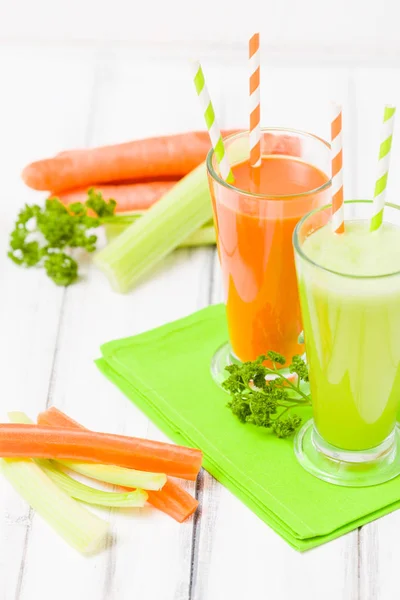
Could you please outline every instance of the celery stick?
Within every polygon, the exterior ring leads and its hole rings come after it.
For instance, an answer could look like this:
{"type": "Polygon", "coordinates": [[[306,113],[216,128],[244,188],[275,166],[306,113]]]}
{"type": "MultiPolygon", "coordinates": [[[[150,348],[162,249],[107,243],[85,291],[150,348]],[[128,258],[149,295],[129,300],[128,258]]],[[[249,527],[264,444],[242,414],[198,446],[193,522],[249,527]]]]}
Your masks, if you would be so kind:
{"type": "Polygon", "coordinates": [[[108,277],[114,289],[119,292],[126,292],[151,268],[212,217],[212,211],[205,164],[203,163],[180,181],[140,218],[131,225],[119,236],[102,250],[95,255],[94,262],[108,277]]]}
{"type": "MultiPolygon", "coordinates": [[[[195,231],[179,244],[179,248],[204,246],[215,245],[216,243],[216,235],[214,226],[212,225],[206,225],[195,231]]],[[[114,223],[111,222],[104,224],[104,227],[108,243],[112,242],[117,237],[128,228],[129,224],[116,222],[114,223]]]]}
{"type": "Polygon", "coordinates": [[[210,225],[211,226],[204,226],[194,232],[179,244],[179,248],[191,247],[208,246],[216,244],[216,234],[214,226],[210,225]]]}
{"type": "Polygon", "coordinates": [[[148,495],[144,490],[139,489],[129,492],[117,493],[98,490],[77,481],[57,468],[49,460],[34,460],[42,469],[47,476],[70,496],[85,503],[102,506],[117,507],[143,507],[147,501],[148,495]]]}
{"type": "Polygon", "coordinates": [[[111,484],[124,486],[130,488],[139,488],[145,490],[149,490],[158,491],[166,484],[167,478],[165,474],[146,472],[110,465],[90,464],[64,460],[60,460],[56,462],[71,470],[88,477],[111,484]]]}
{"type": "Polygon", "coordinates": [[[139,212],[135,211],[134,212],[130,211],[122,214],[127,217],[127,220],[120,220],[118,215],[116,219],[110,219],[110,222],[104,222],[103,225],[106,236],[107,242],[109,243],[117,237],[139,218],[143,216],[144,212],[142,211],[139,212]],[[129,218],[132,218],[132,220],[129,224],[129,218]]]}
{"type": "Polygon", "coordinates": [[[83,554],[91,554],[101,549],[105,544],[105,540],[108,530],[108,523],[90,512],[73,499],[55,484],[43,471],[40,467],[31,460],[9,459],[0,459],[0,470],[15,489],[24,499],[65,541],[83,554]]]}

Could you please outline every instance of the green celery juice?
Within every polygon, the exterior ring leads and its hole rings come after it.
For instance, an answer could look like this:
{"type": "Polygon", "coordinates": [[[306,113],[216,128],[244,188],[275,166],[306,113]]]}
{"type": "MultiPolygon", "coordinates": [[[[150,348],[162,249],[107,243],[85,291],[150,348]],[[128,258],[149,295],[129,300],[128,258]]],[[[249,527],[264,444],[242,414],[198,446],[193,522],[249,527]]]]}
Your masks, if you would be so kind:
{"type": "Polygon", "coordinates": [[[334,234],[328,224],[313,232],[302,244],[302,251],[312,263],[298,255],[297,264],[307,357],[310,368],[310,379],[315,425],[321,436],[332,445],[345,450],[363,450],[377,447],[391,433],[395,425],[400,396],[400,274],[400,227],[385,222],[377,232],[369,232],[369,221],[346,221],[346,232],[340,235],[334,234]]]}

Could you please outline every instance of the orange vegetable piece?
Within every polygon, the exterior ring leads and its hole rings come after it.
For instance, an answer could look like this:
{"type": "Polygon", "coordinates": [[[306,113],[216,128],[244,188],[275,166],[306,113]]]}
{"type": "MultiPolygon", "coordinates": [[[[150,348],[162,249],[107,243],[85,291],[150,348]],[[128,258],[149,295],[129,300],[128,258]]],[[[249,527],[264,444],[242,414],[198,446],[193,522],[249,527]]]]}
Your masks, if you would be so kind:
{"type": "Polygon", "coordinates": [[[40,425],[40,418],[39,425],[11,424],[12,423],[0,424],[0,456],[8,458],[31,458],[66,459],[103,464],[108,464],[145,471],[158,472],[186,479],[195,480],[201,467],[202,454],[199,450],[138,438],[66,428],[57,428],[40,425]]]}
{"type": "MultiPolygon", "coordinates": [[[[167,482],[161,490],[157,491],[147,491],[148,495],[148,502],[154,507],[170,516],[180,523],[184,521],[196,511],[198,506],[198,501],[194,498],[185,490],[169,478],[167,482]]],[[[75,428],[84,429],[81,425],[53,406],[39,416],[41,423],[52,427],[75,428]]]]}
{"type": "Polygon", "coordinates": [[[175,181],[155,181],[147,182],[109,185],[111,184],[106,184],[91,186],[87,186],[64,192],[51,194],[50,197],[57,196],[63,204],[68,205],[76,202],[80,202],[84,203],[87,199],[88,191],[91,187],[94,187],[96,191],[101,193],[105,200],[112,198],[117,201],[116,213],[145,210],[149,208],[174,186],[177,180],[175,181]]]}
{"type": "MultiPolygon", "coordinates": [[[[122,181],[149,180],[164,178],[182,178],[204,161],[210,148],[209,132],[201,131],[156,137],[114,145],[63,152],[52,158],[36,161],[27,166],[22,173],[22,178],[28,186],[34,189],[51,191],[57,193],[79,187],[122,181]]],[[[225,135],[232,132],[224,132],[225,135]]]]}

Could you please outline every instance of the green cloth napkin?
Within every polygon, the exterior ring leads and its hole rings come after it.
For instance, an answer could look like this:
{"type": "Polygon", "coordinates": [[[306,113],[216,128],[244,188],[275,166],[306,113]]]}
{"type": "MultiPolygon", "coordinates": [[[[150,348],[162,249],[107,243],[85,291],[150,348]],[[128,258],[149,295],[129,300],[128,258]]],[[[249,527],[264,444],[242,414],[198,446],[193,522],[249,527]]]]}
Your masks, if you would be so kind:
{"type": "Polygon", "coordinates": [[[204,454],[204,466],[212,475],[229,489],[294,548],[302,551],[324,543],[398,508],[400,504],[400,477],[382,485],[368,488],[344,488],[322,482],[305,472],[295,459],[292,439],[278,439],[262,428],[241,424],[226,407],[228,395],[213,383],[210,373],[210,362],[215,350],[227,340],[225,310],[221,304],[207,308],[185,318],[140,335],[107,343],[101,348],[103,357],[96,362],[100,370],[115,384],[162,430],[176,443],[200,448],[204,454]]]}

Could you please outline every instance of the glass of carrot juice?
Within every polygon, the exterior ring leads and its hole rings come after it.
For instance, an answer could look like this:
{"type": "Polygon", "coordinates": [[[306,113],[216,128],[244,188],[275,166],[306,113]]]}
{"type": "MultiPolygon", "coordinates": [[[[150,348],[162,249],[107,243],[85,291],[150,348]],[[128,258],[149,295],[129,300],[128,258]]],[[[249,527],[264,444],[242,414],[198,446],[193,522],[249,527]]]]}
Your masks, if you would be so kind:
{"type": "Polygon", "coordinates": [[[293,232],[297,223],[307,212],[329,203],[330,171],[330,147],[325,141],[309,133],[280,128],[261,129],[261,166],[256,180],[249,164],[249,132],[243,132],[230,136],[223,140],[235,180],[232,185],[221,178],[214,150],[210,151],[207,158],[207,166],[217,240],[219,258],[222,271],[229,336],[229,341],[216,351],[211,364],[212,375],[218,384],[228,376],[224,367],[235,362],[251,361],[271,350],[281,353],[290,361],[293,355],[304,353],[304,345],[298,341],[302,326],[292,243],[293,232]]]}

